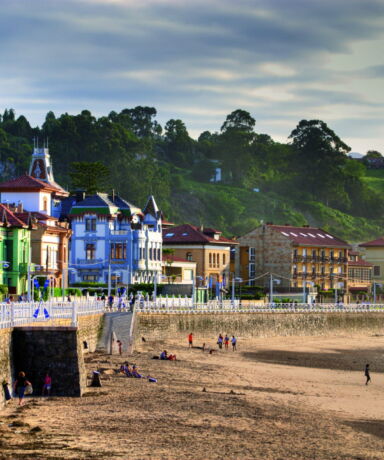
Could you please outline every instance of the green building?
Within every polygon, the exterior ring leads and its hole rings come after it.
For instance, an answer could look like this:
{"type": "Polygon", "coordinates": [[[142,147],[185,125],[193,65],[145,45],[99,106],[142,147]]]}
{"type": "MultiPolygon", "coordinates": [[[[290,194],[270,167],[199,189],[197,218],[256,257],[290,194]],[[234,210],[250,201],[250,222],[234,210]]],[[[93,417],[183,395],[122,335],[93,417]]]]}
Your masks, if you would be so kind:
{"type": "MultiPolygon", "coordinates": [[[[8,205],[0,204],[0,284],[8,288],[8,293],[12,295],[19,295],[27,292],[28,262],[30,260],[31,240],[31,228],[29,216],[25,213],[8,205]]],[[[0,298],[5,296],[0,291],[0,298]]]]}

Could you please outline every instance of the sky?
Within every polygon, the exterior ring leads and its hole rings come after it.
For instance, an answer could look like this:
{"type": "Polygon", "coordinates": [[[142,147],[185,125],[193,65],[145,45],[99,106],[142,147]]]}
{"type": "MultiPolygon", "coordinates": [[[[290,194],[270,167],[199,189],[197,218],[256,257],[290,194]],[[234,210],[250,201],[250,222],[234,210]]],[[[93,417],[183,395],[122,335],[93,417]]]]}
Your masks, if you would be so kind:
{"type": "Polygon", "coordinates": [[[86,108],[97,117],[141,104],[157,108],[157,120],[163,125],[171,118],[183,120],[191,136],[195,138],[203,131],[219,131],[227,115],[237,109],[247,110],[256,120],[255,132],[269,134],[277,141],[286,142],[290,133],[301,119],[322,119],[355,151],[363,153],[371,149],[384,151],[384,0],[83,0],[0,0],[0,113],[6,108],[14,108],[17,115],[24,114],[33,126],[42,125],[47,112],[52,110],[57,116],[65,112],[75,114],[86,108]]]}

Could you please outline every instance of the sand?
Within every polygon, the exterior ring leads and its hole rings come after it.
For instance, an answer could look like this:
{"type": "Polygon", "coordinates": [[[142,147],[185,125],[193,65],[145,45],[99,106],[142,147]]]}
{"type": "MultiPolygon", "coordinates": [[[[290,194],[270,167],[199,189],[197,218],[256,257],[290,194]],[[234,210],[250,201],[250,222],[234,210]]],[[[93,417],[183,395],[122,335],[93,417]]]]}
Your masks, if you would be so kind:
{"type": "MultiPolygon", "coordinates": [[[[0,458],[83,459],[261,459],[384,459],[384,383],[383,336],[340,337],[290,337],[247,340],[239,338],[237,352],[222,350],[211,355],[198,349],[188,350],[187,339],[171,339],[165,343],[146,341],[130,358],[93,354],[86,357],[88,371],[98,368],[102,369],[102,388],[89,388],[83,398],[27,398],[25,407],[18,409],[14,400],[0,414],[0,458]],[[125,359],[135,362],[143,374],[158,377],[158,383],[149,383],[146,379],[129,379],[113,371],[125,359]],[[177,354],[178,362],[167,362],[150,359],[164,348],[177,354]],[[363,372],[366,362],[370,362],[372,383],[366,387],[363,372]]],[[[204,342],[214,347],[214,338],[197,336],[194,343],[199,346],[204,342]]]]}

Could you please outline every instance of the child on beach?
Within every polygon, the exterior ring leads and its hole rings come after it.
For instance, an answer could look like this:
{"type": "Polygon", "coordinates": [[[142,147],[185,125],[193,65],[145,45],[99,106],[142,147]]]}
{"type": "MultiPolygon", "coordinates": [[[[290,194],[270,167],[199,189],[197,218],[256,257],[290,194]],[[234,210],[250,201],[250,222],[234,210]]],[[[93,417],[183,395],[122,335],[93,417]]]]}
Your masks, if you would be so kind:
{"type": "Polygon", "coordinates": [[[188,336],[189,348],[192,348],[193,346],[193,333],[191,332],[188,336]]]}
{"type": "Polygon", "coordinates": [[[236,350],[237,339],[233,336],[232,335],[231,344],[232,342],[232,347],[233,351],[237,351],[236,350]]]}
{"type": "Polygon", "coordinates": [[[229,338],[227,334],[226,333],[224,340],[225,349],[228,350],[229,344],[229,338]]]}
{"type": "Polygon", "coordinates": [[[368,385],[368,382],[372,381],[371,380],[370,375],[369,364],[366,364],[365,369],[364,376],[365,374],[366,380],[366,385],[368,385]]]}
{"type": "Polygon", "coordinates": [[[48,372],[47,372],[45,376],[44,381],[42,392],[42,396],[46,396],[44,395],[50,396],[51,389],[52,385],[52,379],[48,372]]]}

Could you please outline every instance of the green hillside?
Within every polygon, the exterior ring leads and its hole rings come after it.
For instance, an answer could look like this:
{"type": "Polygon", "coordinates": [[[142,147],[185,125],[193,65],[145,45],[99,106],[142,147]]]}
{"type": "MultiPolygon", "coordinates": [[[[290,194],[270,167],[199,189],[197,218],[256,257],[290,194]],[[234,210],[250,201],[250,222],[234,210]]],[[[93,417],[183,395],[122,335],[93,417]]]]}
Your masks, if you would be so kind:
{"type": "MultiPolygon", "coordinates": [[[[228,115],[219,129],[215,132],[203,131],[197,140],[191,138],[182,120],[172,118],[162,127],[156,120],[157,112],[154,107],[137,106],[96,118],[90,111],[84,110],[77,115],[48,113],[41,127],[32,127],[23,115],[17,117],[13,109],[6,109],[0,117],[0,182],[15,177],[28,170],[34,139],[48,139],[56,180],[70,191],[82,190],[89,194],[98,192],[116,192],[139,207],[144,207],[149,194],[154,195],[159,207],[168,219],[178,224],[187,222],[218,228],[227,236],[241,235],[251,230],[263,221],[282,224],[319,226],[350,242],[359,242],[384,235],[384,172],[380,170],[367,170],[365,163],[349,158],[347,154],[351,149],[322,120],[301,120],[289,135],[287,144],[276,142],[267,134],[257,132],[257,121],[246,111],[239,109],[228,115]],[[222,171],[222,182],[215,184],[209,182],[218,167],[222,171]]],[[[382,157],[379,152],[371,151],[372,158],[382,157]]]]}
{"type": "Polygon", "coordinates": [[[172,195],[172,211],[169,217],[177,223],[188,222],[198,225],[212,226],[222,230],[228,236],[239,236],[253,229],[262,222],[272,222],[278,224],[306,225],[318,226],[352,243],[365,241],[381,235],[384,227],[384,219],[375,220],[352,216],[318,202],[312,201],[295,202],[279,195],[269,192],[255,192],[246,190],[242,188],[218,184],[206,184],[183,178],[179,182],[177,191],[172,195]]]}

